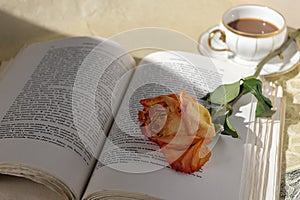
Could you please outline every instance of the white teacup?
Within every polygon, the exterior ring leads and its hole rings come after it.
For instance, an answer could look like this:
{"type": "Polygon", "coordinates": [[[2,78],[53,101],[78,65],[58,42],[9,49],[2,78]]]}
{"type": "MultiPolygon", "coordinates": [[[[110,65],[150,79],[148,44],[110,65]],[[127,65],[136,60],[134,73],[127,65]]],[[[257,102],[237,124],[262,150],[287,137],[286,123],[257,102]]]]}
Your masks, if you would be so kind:
{"type": "Polygon", "coordinates": [[[284,17],[276,11],[268,7],[256,5],[242,5],[230,9],[224,14],[218,28],[210,32],[209,35],[208,42],[211,49],[215,51],[230,51],[238,58],[249,61],[257,61],[263,58],[268,54],[282,45],[287,38],[287,26],[284,17]],[[219,35],[221,40],[226,44],[227,48],[221,49],[214,47],[212,40],[219,35]]]}

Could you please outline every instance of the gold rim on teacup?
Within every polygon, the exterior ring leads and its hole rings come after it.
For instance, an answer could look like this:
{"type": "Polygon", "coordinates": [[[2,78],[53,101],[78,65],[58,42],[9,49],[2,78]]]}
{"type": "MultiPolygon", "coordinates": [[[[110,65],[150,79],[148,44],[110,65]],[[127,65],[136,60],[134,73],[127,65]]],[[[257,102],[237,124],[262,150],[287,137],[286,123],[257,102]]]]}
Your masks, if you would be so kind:
{"type": "Polygon", "coordinates": [[[228,58],[238,57],[245,60],[249,60],[254,61],[259,60],[264,57],[268,53],[282,45],[282,43],[286,40],[287,36],[286,31],[287,30],[286,21],[282,14],[272,8],[260,5],[251,5],[247,4],[245,5],[240,5],[227,10],[223,15],[219,25],[219,28],[210,33],[208,39],[208,44],[211,50],[219,52],[225,51],[234,53],[228,55],[228,58]],[[263,21],[268,24],[276,26],[276,29],[271,32],[261,33],[249,32],[238,27],[231,26],[231,24],[245,19],[249,19],[257,21],[263,21]],[[219,45],[215,46],[213,42],[212,42],[216,35],[218,35],[220,41],[225,44],[225,48],[219,48],[219,45]]]}
{"type": "MultiPolygon", "coordinates": [[[[247,37],[258,38],[263,38],[273,36],[281,33],[285,29],[286,25],[286,20],[282,14],[278,11],[272,8],[265,6],[257,5],[253,4],[249,4],[251,5],[243,5],[235,7],[229,9],[223,14],[222,18],[222,22],[225,27],[230,31],[236,34],[247,37]],[[226,22],[224,21],[225,15],[226,15],[230,12],[238,7],[242,7],[246,6],[254,6],[268,9],[275,12],[276,13],[283,19],[283,25],[280,27],[275,26],[279,29],[275,31],[270,33],[262,34],[256,34],[239,31],[233,28],[228,25],[231,22],[226,22]]],[[[258,17],[257,19],[259,19],[258,17]]]]}

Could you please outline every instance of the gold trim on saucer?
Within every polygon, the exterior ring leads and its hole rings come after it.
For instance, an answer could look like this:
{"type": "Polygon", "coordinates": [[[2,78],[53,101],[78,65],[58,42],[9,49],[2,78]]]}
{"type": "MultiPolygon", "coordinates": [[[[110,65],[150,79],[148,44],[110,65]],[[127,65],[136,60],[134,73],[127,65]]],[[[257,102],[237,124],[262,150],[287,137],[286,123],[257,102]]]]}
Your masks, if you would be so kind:
{"type": "MultiPolygon", "coordinates": [[[[285,70],[272,73],[263,75],[260,75],[261,77],[266,78],[272,78],[277,76],[286,74],[292,71],[300,65],[300,57],[299,55],[298,61],[293,65],[289,68],[285,70]]],[[[295,42],[298,48],[297,47],[298,52],[296,53],[300,53],[299,50],[300,52],[300,44],[297,40],[293,41],[295,42]]],[[[296,30],[290,27],[287,27],[288,31],[288,35],[294,30],[296,30]]]]}
{"type": "Polygon", "coordinates": [[[267,78],[275,77],[277,76],[286,74],[292,71],[299,66],[300,62],[300,58],[294,65],[287,69],[282,71],[272,73],[263,75],[259,75],[262,77],[267,78]]]}
{"type": "MultiPolygon", "coordinates": [[[[296,54],[299,54],[297,60],[293,60],[293,62],[288,68],[281,71],[277,71],[272,72],[262,75],[258,75],[263,78],[273,78],[277,76],[286,74],[294,70],[299,66],[299,71],[300,69],[300,38],[298,41],[297,39],[292,42],[296,44],[292,44],[295,45],[296,45],[296,51],[294,55],[293,56],[296,54]]],[[[207,50],[211,50],[206,42],[206,39],[205,41],[201,41],[204,40],[206,38],[206,34],[208,38],[208,36],[209,31],[213,30],[219,26],[217,25],[214,26],[210,28],[206,31],[199,35],[197,43],[197,49],[199,54],[205,56],[219,60],[219,57],[215,57],[214,55],[209,54],[207,50]],[[207,47],[205,47],[204,43],[207,44],[207,47]]],[[[296,31],[296,29],[289,26],[287,28],[288,36],[290,37],[292,33],[296,31]]],[[[238,64],[243,65],[242,63],[237,63],[239,62],[231,61],[238,64]]],[[[254,63],[253,63],[253,65],[258,65],[254,63]]],[[[225,58],[222,56],[221,56],[221,57],[225,58]]]]}

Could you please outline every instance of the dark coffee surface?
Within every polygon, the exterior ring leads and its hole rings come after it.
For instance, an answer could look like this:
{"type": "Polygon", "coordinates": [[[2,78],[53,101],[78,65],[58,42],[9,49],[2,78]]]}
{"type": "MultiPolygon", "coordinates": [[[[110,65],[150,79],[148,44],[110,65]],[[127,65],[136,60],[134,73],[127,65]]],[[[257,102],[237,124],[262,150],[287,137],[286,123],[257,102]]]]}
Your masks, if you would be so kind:
{"type": "Polygon", "coordinates": [[[241,18],[228,23],[229,26],[234,29],[241,32],[255,34],[265,34],[274,32],[278,30],[278,28],[274,25],[270,23],[259,19],[247,18],[241,18]]]}

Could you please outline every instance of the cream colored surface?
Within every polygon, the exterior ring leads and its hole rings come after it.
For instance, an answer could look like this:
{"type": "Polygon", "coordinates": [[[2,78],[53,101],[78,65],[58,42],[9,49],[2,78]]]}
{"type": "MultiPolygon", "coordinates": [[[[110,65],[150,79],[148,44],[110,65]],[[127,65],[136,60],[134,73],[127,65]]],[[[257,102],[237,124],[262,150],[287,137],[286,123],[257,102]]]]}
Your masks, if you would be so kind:
{"type": "Polygon", "coordinates": [[[287,112],[289,117],[288,119],[287,134],[288,139],[287,140],[287,146],[285,147],[286,151],[285,153],[286,155],[286,171],[291,171],[296,169],[300,169],[300,74],[299,72],[296,76],[290,79],[286,82],[286,88],[287,92],[292,95],[291,96],[290,101],[291,101],[290,108],[287,112]]]}
{"type": "Polygon", "coordinates": [[[161,27],[175,30],[183,33],[197,40],[200,33],[204,31],[214,24],[217,24],[223,12],[231,6],[230,0],[215,1],[203,0],[191,0],[187,2],[183,0],[151,0],[75,0],[63,0],[59,1],[45,0],[9,0],[11,1],[0,0],[0,18],[1,30],[6,30],[0,32],[0,59],[8,59],[16,54],[22,45],[28,44],[32,42],[41,41],[54,38],[78,35],[94,35],[104,37],[110,37],[123,31],[135,28],[150,27],[161,27]]]}
{"type": "MultiPolygon", "coordinates": [[[[15,56],[22,46],[35,42],[70,36],[81,35],[92,35],[104,37],[110,37],[123,31],[135,28],[152,27],[161,27],[176,30],[196,40],[198,39],[199,35],[205,31],[210,27],[218,23],[224,11],[235,5],[243,3],[254,3],[267,5],[279,11],[285,16],[288,25],[296,28],[300,26],[299,14],[300,0],[256,0],[252,1],[240,0],[224,0],[220,1],[204,0],[191,0],[187,1],[181,0],[82,0],[8,0],[0,0],[0,60],[7,60],[15,56]]],[[[286,93],[288,105],[286,127],[287,136],[285,150],[286,152],[283,167],[284,171],[300,168],[300,155],[299,142],[300,127],[299,123],[300,117],[299,113],[300,111],[299,104],[300,98],[299,87],[300,77],[298,69],[281,78],[281,82],[288,90],[286,93]],[[293,79],[286,84],[285,81],[289,79],[293,79]]],[[[5,176],[0,176],[0,199],[7,200],[24,199],[25,194],[31,196],[27,199],[60,199],[43,187],[29,181],[5,176]]]]}

